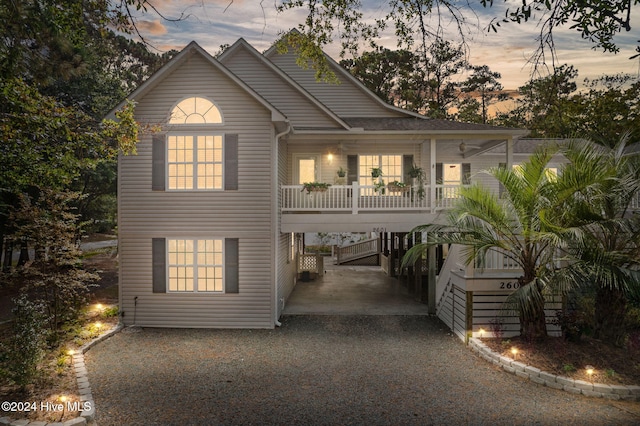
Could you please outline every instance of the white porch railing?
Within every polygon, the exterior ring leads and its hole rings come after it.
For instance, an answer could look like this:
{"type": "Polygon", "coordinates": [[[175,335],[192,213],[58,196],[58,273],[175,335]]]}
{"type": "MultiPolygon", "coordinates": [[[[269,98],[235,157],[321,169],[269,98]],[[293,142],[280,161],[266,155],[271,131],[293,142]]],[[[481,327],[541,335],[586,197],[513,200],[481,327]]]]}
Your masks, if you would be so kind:
{"type": "Polygon", "coordinates": [[[425,197],[420,197],[412,190],[402,192],[396,191],[391,191],[386,187],[377,189],[373,185],[360,185],[355,182],[351,185],[332,185],[326,190],[307,193],[301,185],[281,185],[282,212],[320,211],[333,212],[349,212],[354,213],[370,211],[431,211],[450,208],[459,196],[460,185],[434,185],[432,195],[430,186],[425,186],[425,197]]]}
{"type": "Polygon", "coordinates": [[[486,254],[485,258],[484,265],[475,265],[476,268],[480,269],[503,270],[515,270],[521,269],[520,265],[514,260],[510,258],[502,253],[495,251],[491,250],[486,254]]]}
{"type": "Polygon", "coordinates": [[[341,263],[360,258],[364,256],[369,256],[378,253],[378,238],[374,238],[337,248],[337,264],[340,265],[341,263]]]}

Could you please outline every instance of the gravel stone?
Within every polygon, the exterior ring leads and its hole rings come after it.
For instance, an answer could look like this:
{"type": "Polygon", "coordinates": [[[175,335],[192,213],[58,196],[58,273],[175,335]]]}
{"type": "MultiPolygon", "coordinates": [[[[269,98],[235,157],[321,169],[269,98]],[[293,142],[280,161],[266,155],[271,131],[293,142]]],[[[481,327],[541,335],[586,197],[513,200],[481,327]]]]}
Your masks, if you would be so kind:
{"type": "Polygon", "coordinates": [[[96,409],[95,423],[101,426],[124,425],[460,425],[623,425],[640,423],[640,409],[632,402],[589,398],[545,387],[503,371],[470,350],[436,318],[424,316],[284,316],[281,327],[273,330],[143,329],[135,333],[120,332],[94,347],[84,355],[96,409]]]}

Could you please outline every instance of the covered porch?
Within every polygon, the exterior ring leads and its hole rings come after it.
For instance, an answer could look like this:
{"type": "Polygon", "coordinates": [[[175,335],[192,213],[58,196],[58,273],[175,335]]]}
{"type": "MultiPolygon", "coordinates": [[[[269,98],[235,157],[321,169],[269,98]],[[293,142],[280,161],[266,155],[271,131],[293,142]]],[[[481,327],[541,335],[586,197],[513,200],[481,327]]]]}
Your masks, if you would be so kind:
{"type": "Polygon", "coordinates": [[[372,266],[343,266],[333,265],[326,261],[324,271],[312,280],[304,282],[299,281],[296,285],[283,310],[283,315],[428,315],[428,306],[415,299],[398,279],[387,276],[380,267],[372,266]]]}

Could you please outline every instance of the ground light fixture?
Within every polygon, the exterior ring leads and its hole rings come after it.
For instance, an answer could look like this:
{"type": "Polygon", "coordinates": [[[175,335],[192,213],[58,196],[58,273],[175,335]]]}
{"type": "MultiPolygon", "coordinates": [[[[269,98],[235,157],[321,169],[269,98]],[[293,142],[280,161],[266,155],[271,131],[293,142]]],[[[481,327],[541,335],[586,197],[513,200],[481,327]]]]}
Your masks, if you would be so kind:
{"type": "Polygon", "coordinates": [[[481,338],[484,337],[485,332],[486,331],[482,328],[479,329],[479,334],[481,338]]]}
{"type": "Polygon", "coordinates": [[[62,404],[62,413],[60,419],[61,422],[64,417],[65,413],[65,408],[67,400],[68,402],[68,397],[65,395],[60,395],[58,399],[62,404]]]}
{"type": "Polygon", "coordinates": [[[68,350],[67,351],[67,355],[72,356],[75,354],[75,350],[71,349],[70,349],[68,350]]]}
{"type": "Polygon", "coordinates": [[[518,348],[514,347],[512,347],[511,350],[511,352],[515,361],[516,357],[517,359],[517,355],[519,352],[518,348]]]}
{"type": "Polygon", "coordinates": [[[595,371],[594,367],[590,365],[587,365],[585,368],[587,374],[592,383],[593,380],[593,375],[595,371]]]}

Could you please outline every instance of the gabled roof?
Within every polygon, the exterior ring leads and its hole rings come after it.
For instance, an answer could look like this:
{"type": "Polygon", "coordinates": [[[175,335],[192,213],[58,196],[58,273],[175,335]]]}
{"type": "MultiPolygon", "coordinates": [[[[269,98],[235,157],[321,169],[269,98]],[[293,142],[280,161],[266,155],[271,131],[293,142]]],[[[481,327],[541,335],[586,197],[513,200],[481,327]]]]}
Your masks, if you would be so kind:
{"type": "MultiPolygon", "coordinates": [[[[368,98],[371,102],[389,111],[403,116],[414,117],[425,117],[420,114],[390,105],[384,101],[369,89],[348,71],[332,58],[323,51],[323,54],[331,70],[340,78],[355,88],[368,98]]],[[[271,59],[276,55],[279,55],[276,42],[269,49],[264,52],[264,57],[271,59]]],[[[299,31],[294,29],[289,33],[299,33],[299,31]]]]}
{"type": "Polygon", "coordinates": [[[271,118],[273,122],[287,122],[286,116],[279,111],[272,105],[206,51],[193,40],[179,53],[150,77],[109,113],[108,116],[113,117],[114,113],[124,105],[127,100],[135,100],[143,97],[159,85],[166,76],[183,64],[194,54],[200,55],[214,67],[230,79],[236,84],[244,90],[259,103],[271,112],[271,118]]]}
{"type": "Polygon", "coordinates": [[[339,126],[345,129],[349,127],[344,121],[325,105],[316,98],[274,64],[261,54],[252,46],[241,37],[231,46],[218,56],[218,61],[224,64],[227,59],[231,57],[239,50],[243,50],[250,54],[255,59],[265,66],[285,84],[293,88],[315,109],[320,113],[325,114],[339,126]]]}

